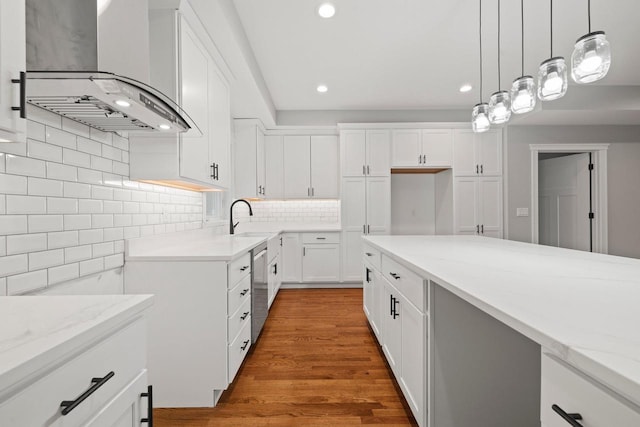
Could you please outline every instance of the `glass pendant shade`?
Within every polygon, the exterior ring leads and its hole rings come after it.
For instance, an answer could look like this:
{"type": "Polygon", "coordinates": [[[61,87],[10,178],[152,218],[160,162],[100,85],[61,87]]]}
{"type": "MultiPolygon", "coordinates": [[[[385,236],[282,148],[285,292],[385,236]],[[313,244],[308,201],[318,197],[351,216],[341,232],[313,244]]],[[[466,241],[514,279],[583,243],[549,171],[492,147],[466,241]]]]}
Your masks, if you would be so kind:
{"type": "Polygon", "coordinates": [[[610,45],[603,31],[598,31],[589,33],[577,40],[571,59],[572,67],[571,74],[574,81],[580,84],[590,83],[602,79],[607,73],[610,67],[611,61],[611,56],[610,45]]]}
{"type": "Polygon", "coordinates": [[[488,114],[490,123],[495,124],[504,124],[511,118],[511,99],[508,91],[499,91],[492,94],[489,100],[489,110],[488,114]]]}
{"type": "Polygon", "coordinates": [[[533,77],[528,75],[520,77],[513,82],[510,92],[511,100],[511,111],[516,114],[522,114],[530,112],[535,108],[537,95],[536,97],[535,83],[533,77]]]}
{"type": "Polygon", "coordinates": [[[481,133],[486,131],[490,129],[490,124],[488,116],[488,111],[489,107],[487,103],[479,103],[474,106],[472,112],[472,128],[475,133],[481,133]]]}
{"type": "Polygon", "coordinates": [[[554,57],[549,59],[548,59],[540,64],[538,75],[538,86],[537,90],[538,96],[542,101],[548,101],[558,99],[565,95],[567,91],[567,69],[565,61],[563,57],[554,57]]]}

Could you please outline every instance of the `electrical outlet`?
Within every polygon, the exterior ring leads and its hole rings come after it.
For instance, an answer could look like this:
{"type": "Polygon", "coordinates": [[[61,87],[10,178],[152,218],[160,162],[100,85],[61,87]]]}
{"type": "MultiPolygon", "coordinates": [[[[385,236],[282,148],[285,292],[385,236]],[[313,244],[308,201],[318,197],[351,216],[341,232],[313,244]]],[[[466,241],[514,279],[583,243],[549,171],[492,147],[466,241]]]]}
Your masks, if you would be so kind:
{"type": "Polygon", "coordinates": [[[516,211],[516,216],[519,217],[528,217],[529,215],[529,208],[517,208],[516,211]]]}

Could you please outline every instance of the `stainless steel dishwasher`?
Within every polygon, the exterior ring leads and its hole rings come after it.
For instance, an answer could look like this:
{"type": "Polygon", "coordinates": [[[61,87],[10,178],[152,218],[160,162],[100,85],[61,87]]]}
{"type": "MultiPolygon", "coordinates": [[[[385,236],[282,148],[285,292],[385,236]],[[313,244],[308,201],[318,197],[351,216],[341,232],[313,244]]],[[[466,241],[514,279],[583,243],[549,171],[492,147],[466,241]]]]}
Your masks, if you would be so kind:
{"type": "Polygon", "coordinates": [[[252,314],[252,342],[255,343],[259,336],[268,314],[268,282],[267,284],[268,270],[267,243],[265,242],[255,247],[252,251],[251,286],[252,314]]]}

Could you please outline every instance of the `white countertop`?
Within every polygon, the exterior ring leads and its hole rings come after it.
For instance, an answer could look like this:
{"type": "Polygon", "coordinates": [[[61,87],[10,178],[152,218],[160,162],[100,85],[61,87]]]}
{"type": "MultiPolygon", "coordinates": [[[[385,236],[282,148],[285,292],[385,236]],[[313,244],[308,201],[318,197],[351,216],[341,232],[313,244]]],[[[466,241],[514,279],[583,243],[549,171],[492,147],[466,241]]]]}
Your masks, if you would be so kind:
{"type": "Polygon", "coordinates": [[[259,244],[267,240],[270,234],[276,234],[282,232],[335,232],[340,231],[340,225],[336,223],[264,223],[245,223],[238,226],[234,235],[218,235],[208,228],[156,235],[126,240],[125,245],[125,261],[201,261],[228,261],[243,255],[259,244]],[[242,236],[241,233],[260,233],[261,235],[242,236]]]}
{"type": "Polygon", "coordinates": [[[61,359],[87,345],[102,333],[118,327],[128,319],[145,310],[152,305],[152,295],[94,295],[92,296],[22,296],[0,297],[0,366],[0,400],[7,393],[11,394],[13,387],[31,377],[36,377],[50,366],[59,363],[61,359]]]}
{"type": "Polygon", "coordinates": [[[565,361],[636,403],[640,406],[640,260],[474,236],[366,236],[366,241],[425,277],[433,279],[440,285],[538,343],[565,361]]]}

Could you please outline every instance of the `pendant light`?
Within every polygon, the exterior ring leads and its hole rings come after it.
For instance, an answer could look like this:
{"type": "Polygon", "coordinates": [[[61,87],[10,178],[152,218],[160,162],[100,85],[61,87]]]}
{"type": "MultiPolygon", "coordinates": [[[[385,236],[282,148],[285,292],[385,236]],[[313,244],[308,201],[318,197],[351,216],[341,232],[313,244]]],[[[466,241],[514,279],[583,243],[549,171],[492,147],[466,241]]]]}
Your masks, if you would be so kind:
{"type": "Polygon", "coordinates": [[[521,0],[521,64],[522,66],[521,77],[515,79],[512,85],[510,94],[512,103],[511,106],[511,110],[516,114],[522,114],[530,112],[535,108],[536,102],[535,82],[532,76],[528,75],[524,75],[524,0],[521,0]]]}
{"type": "Polygon", "coordinates": [[[501,82],[500,45],[500,0],[498,0],[498,86],[499,90],[491,95],[489,102],[489,121],[493,124],[504,124],[511,118],[511,99],[508,91],[500,90],[501,82]]]}
{"type": "Polygon", "coordinates": [[[490,123],[488,117],[488,104],[482,101],[482,24],[482,0],[479,0],[479,18],[479,53],[480,75],[480,102],[473,107],[472,114],[472,126],[473,132],[478,133],[486,132],[490,127],[490,123]]]}
{"type": "Polygon", "coordinates": [[[538,74],[538,90],[537,88],[538,97],[543,101],[548,101],[558,99],[565,95],[567,90],[567,69],[564,57],[553,57],[553,0],[550,0],[550,35],[551,57],[540,64],[538,74]]]}
{"type": "Polygon", "coordinates": [[[574,81],[580,84],[590,83],[602,79],[608,72],[611,62],[611,55],[609,42],[607,40],[604,31],[591,32],[591,0],[588,0],[588,33],[578,39],[575,45],[571,60],[572,64],[571,76],[574,81]]]}

